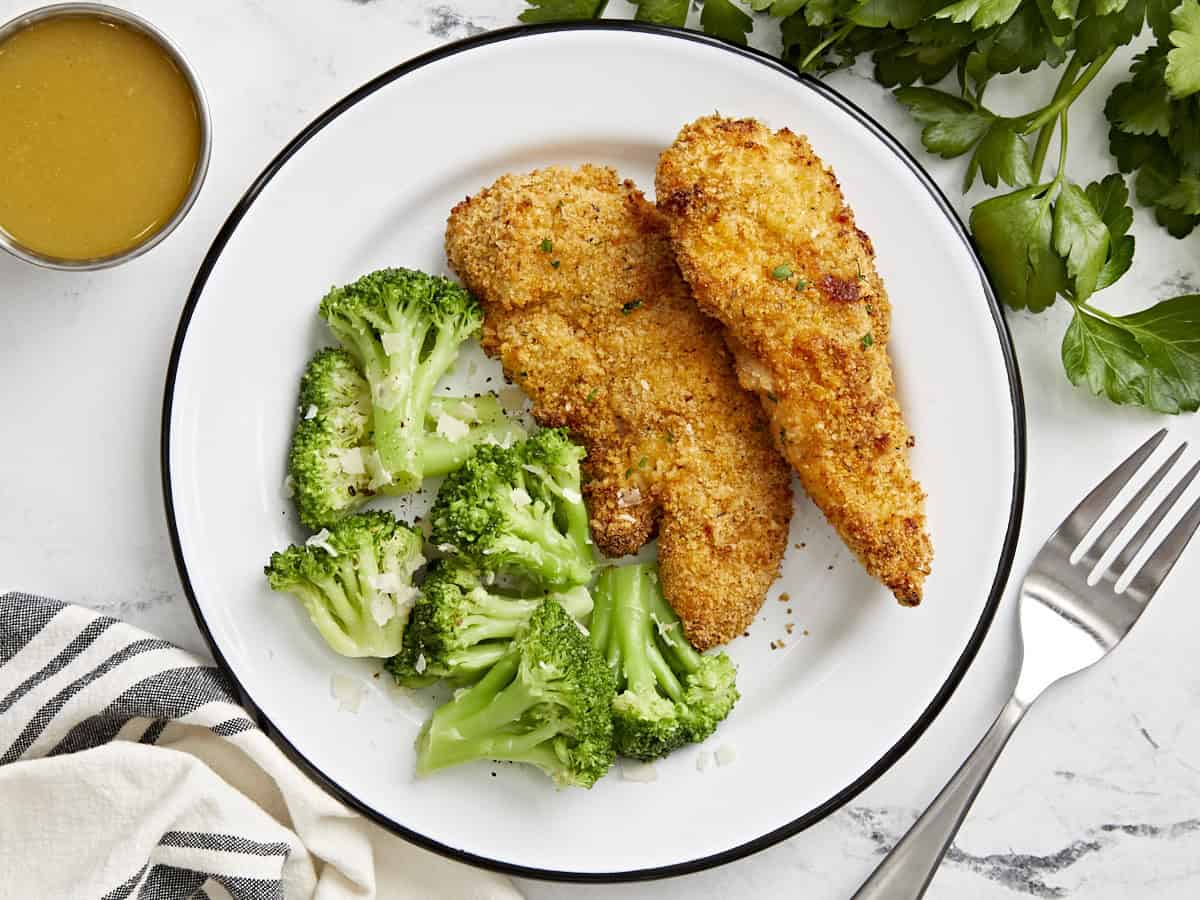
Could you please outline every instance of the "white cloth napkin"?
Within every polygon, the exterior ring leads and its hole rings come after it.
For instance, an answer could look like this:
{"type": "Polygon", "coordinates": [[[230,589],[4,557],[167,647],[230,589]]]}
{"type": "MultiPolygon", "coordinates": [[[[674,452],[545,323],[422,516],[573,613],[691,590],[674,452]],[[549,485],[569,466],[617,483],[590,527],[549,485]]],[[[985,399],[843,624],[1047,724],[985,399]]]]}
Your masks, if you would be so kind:
{"type": "Polygon", "coordinates": [[[0,899],[5,900],[92,900],[209,898],[213,900],[417,900],[521,900],[507,878],[464,866],[408,844],[359,816],[323,791],[289,761],[238,704],[224,674],[182,650],[126,624],[80,607],[12,592],[0,597],[0,899]]]}

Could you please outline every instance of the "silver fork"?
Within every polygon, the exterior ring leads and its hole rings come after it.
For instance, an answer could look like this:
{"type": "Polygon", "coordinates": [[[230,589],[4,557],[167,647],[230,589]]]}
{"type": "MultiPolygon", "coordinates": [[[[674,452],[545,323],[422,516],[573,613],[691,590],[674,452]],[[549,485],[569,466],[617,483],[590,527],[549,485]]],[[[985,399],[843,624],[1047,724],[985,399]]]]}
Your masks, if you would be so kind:
{"type": "Polygon", "coordinates": [[[852,900],[905,900],[922,897],[982,785],[1025,711],[1049,685],[1092,665],[1108,654],[1127,634],[1171,570],[1200,524],[1200,500],[1191,506],[1120,593],[1115,588],[1145,544],[1200,471],[1199,462],[1181,478],[1103,572],[1096,584],[1088,585],[1089,575],[1182,454],[1185,442],[1150,477],[1074,564],[1070,559],[1089,532],[1167,435],[1164,428],[1147,441],[1086,496],[1052,535],[1035,558],[1022,584],[1019,608],[1023,658],[1015,691],[985,736],[943,790],[858,891],[852,900]]]}

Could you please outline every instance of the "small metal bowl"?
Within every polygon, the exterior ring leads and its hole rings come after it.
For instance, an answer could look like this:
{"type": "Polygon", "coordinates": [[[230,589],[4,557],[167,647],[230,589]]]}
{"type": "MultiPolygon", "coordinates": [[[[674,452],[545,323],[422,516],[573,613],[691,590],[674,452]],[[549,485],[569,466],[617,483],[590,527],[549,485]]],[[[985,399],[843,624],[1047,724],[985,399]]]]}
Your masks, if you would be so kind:
{"type": "Polygon", "coordinates": [[[161,31],[143,18],[121,9],[101,3],[72,2],[48,5],[20,15],[0,26],[0,43],[16,32],[41,21],[66,16],[89,16],[113,21],[137,30],[156,42],[171,58],[185,77],[191,90],[199,117],[201,148],[188,192],[170,220],[144,241],[123,252],[103,257],[78,260],[47,256],[23,246],[0,227],[0,248],[23,260],[43,267],[64,270],[95,270],[111,267],[135,258],[149,251],[175,229],[191,208],[206,177],[211,151],[211,122],[207,100],[195,72],[177,46],[161,31]]]}

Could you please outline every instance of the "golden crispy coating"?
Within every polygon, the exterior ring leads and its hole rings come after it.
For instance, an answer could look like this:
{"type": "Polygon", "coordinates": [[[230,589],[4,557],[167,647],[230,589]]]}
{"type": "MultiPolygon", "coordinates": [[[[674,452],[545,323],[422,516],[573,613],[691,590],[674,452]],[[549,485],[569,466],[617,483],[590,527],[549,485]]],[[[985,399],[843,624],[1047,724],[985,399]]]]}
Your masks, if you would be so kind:
{"type": "Polygon", "coordinates": [[[759,405],[738,383],[718,324],[699,312],[673,261],[664,218],[629,181],[622,184],[611,169],[587,166],[578,169],[548,168],[523,176],[507,175],[451,211],[445,243],[452,267],[485,307],[484,346],[534,401],[534,415],[543,425],[568,427],[587,447],[585,489],[595,541],[606,555],[635,553],[658,529],[660,570],[664,593],[683,620],[689,640],[702,649],[729,641],[749,625],[777,574],[786,545],[792,503],[789,468],[772,445],[759,405]]]}
{"type": "Polygon", "coordinates": [[[660,158],[655,182],[660,207],[668,216],[675,256],[702,309],[725,324],[741,382],[759,395],[772,423],[772,434],[800,476],[801,483],[868,571],[891,589],[902,604],[917,605],[933,554],[925,526],[924,493],[911,473],[906,450],[912,443],[897,401],[888,352],[890,303],[875,266],[872,242],[856,225],[833,173],[824,167],[805,139],[785,129],[774,133],[755,120],[730,120],[711,115],[686,126],[660,158]]]}

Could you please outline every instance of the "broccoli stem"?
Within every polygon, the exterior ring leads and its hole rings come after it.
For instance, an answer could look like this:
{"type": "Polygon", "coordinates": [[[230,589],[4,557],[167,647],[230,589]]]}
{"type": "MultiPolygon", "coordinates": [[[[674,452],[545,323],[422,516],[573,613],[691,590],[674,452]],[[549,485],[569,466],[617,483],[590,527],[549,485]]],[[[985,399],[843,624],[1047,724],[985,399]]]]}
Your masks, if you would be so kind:
{"type": "Polygon", "coordinates": [[[529,732],[514,734],[507,729],[530,709],[545,701],[518,678],[520,652],[508,651],[479,682],[436,711],[423,735],[418,760],[418,772],[425,773],[475,759],[485,758],[546,763],[545,752],[534,753],[536,747],[559,734],[559,724],[552,720],[529,732]]]}
{"type": "Polygon", "coordinates": [[[415,445],[423,431],[424,414],[432,395],[433,385],[428,385],[428,395],[422,404],[419,399],[427,381],[426,369],[420,363],[420,355],[430,325],[402,316],[390,324],[385,343],[386,362],[381,379],[372,382],[375,413],[375,442],[383,465],[396,476],[415,473],[415,445]]]}
{"type": "MultiPolygon", "coordinates": [[[[590,627],[590,635],[592,646],[599,650],[606,658],[612,668],[612,661],[608,659],[608,649],[610,645],[610,636],[613,614],[612,610],[613,602],[611,590],[606,589],[606,580],[608,576],[609,568],[601,572],[592,598],[593,602],[592,617],[590,627]]],[[[620,690],[622,685],[617,685],[620,690]]]]}
{"type": "Polygon", "coordinates": [[[608,570],[612,573],[607,586],[615,596],[615,615],[620,628],[619,638],[628,690],[637,693],[646,693],[654,690],[656,681],[673,700],[682,699],[683,689],[659,649],[655,623],[651,617],[651,598],[656,592],[649,578],[649,567],[645,564],[637,564],[608,570]]]}
{"type": "Polygon", "coordinates": [[[678,616],[666,601],[660,586],[656,581],[650,585],[649,609],[651,613],[665,629],[669,629],[672,639],[662,642],[667,647],[666,652],[674,664],[673,668],[687,675],[698,671],[702,664],[702,656],[683,636],[681,622],[678,616]]]}
{"type": "Polygon", "coordinates": [[[572,537],[562,534],[553,523],[552,513],[547,511],[544,516],[534,516],[530,511],[534,506],[518,507],[512,504],[509,519],[512,525],[513,539],[503,537],[499,542],[500,546],[529,561],[530,568],[547,581],[560,583],[584,580],[579,577],[579,560],[578,545],[572,537]]]}
{"type": "Polygon", "coordinates": [[[498,398],[491,394],[472,398],[439,396],[431,399],[425,415],[425,433],[417,450],[417,459],[426,477],[443,476],[459,468],[480,444],[492,439],[497,443],[506,444],[525,435],[524,429],[507,418],[498,398]],[[437,433],[438,420],[444,414],[469,424],[469,431],[464,437],[453,440],[437,433]]]}
{"type": "Polygon", "coordinates": [[[512,638],[524,627],[532,613],[540,605],[541,599],[522,600],[496,597],[483,590],[475,590],[471,599],[480,607],[480,612],[466,615],[467,621],[462,632],[462,640],[469,644],[477,644],[489,640],[512,638]]]}
{"type": "Polygon", "coordinates": [[[455,651],[446,656],[446,664],[456,672],[473,673],[481,672],[491,667],[503,657],[511,649],[508,641],[501,640],[484,642],[466,649],[455,651]]]}
{"type": "Polygon", "coordinates": [[[592,612],[593,602],[590,593],[586,587],[582,586],[575,587],[552,595],[577,622],[581,622],[592,612]]]}

